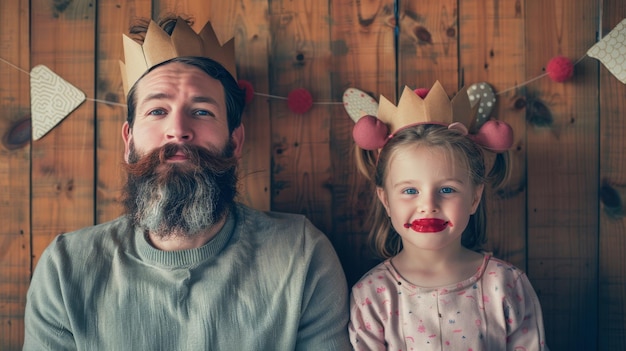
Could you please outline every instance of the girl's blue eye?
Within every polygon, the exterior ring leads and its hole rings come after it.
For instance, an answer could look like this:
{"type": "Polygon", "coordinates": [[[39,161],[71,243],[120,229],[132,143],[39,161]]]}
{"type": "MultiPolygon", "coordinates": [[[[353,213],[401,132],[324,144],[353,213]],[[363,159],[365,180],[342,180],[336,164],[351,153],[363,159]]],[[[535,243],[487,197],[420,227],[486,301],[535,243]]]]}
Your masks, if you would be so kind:
{"type": "Polygon", "coordinates": [[[449,187],[443,187],[440,191],[443,193],[453,193],[454,191],[455,190],[449,187]]]}
{"type": "Polygon", "coordinates": [[[402,192],[409,195],[413,195],[417,194],[417,190],[413,188],[409,188],[411,189],[407,189],[402,192]]]}

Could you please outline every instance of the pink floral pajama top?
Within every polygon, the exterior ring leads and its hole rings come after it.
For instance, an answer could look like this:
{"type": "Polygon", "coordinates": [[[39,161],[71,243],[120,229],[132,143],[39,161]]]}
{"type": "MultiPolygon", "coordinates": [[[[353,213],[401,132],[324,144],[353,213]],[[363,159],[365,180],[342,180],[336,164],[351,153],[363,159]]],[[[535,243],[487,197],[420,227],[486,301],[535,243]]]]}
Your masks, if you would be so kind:
{"type": "Polygon", "coordinates": [[[379,264],[362,277],[352,289],[351,302],[350,339],[355,350],[392,350],[396,351],[425,350],[474,351],[485,350],[501,351],[505,350],[522,351],[548,350],[545,342],[542,312],[537,296],[526,275],[514,266],[485,254],[482,266],[472,277],[455,285],[437,288],[422,288],[405,281],[394,268],[389,259],[379,264]]]}

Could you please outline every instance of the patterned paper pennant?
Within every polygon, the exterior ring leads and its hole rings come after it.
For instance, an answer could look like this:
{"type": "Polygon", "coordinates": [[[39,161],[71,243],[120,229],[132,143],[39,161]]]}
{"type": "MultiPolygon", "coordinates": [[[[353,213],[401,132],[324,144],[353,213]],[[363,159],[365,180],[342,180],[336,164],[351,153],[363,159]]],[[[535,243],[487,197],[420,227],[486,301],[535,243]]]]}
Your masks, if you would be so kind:
{"type": "Polygon", "coordinates": [[[496,96],[491,86],[485,82],[481,82],[470,85],[467,91],[471,106],[474,107],[478,103],[479,105],[476,118],[476,127],[479,128],[488,120],[496,102],[496,96]]]}
{"type": "Polygon", "coordinates": [[[87,99],[84,93],[63,79],[44,65],[38,65],[33,68],[30,73],[31,109],[32,126],[33,132],[32,134],[33,140],[38,140],[51,130],[81,104],[87,99]]]}
{"type": "Polygon", "coordinates": [[[623,19],[615,28],[587,51],[587,55],[600,60],[613,75],[622,82],[626,84],[626,19],[623,19]]]}
{"type": "Polygon", "coordinates": [[[354,122],[356,122],[365,115],[377,116],[378,104],[375,99],[359,89],[353,88],[348,88],[343,95],[343,104],[348,114],[354,122]]]}

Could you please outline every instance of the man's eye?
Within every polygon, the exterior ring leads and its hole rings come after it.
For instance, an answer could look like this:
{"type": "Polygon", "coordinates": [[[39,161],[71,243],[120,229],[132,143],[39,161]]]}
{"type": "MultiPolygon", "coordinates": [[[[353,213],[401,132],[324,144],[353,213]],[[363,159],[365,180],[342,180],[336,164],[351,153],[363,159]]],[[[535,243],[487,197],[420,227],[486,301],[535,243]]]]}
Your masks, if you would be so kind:
{"type": "Polygon", "coordinates": [[[214,113],[208,110],[196,110],[195,112],[194,110],[194,115],[199,116],[207,116],[214,117],[215,115],[214,113]]]}
{"type": "Polygon", "coordinates": [[[148,112],[148,115],[155,115],[157,116],[164,115],[166,114],[164,110],[160,109],[156,109],[148,112]]]}
{"type": "Polygon", "coordinates": [[[403,192],[404,194],[413,195],[417,194],[417,190],[413,188],[408,188],[410,189],[405,189],[403,192]]]}

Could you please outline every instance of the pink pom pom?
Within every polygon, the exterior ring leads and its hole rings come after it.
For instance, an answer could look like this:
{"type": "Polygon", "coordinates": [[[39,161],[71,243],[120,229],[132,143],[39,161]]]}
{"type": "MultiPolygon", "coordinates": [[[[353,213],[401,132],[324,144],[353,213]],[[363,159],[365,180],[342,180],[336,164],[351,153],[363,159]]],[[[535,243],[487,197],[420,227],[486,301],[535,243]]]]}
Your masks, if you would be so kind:
{"type": "Polygon", "coordinates": [[[427,88],[418,88],[414,90],[415,93],[423,99],[425,98],[429,91],[429,89],[427,88]]]}
{"type": "Polygon", "coordinates": [[[238,81],[238,84],[241,89],[244,90],[245,96],[245,103],[248,104],[251,102],[254,96],[254,89],[252,85],[249,81],[243,79],[238,81]]]}
{"type": "Polygon", "coordinates": [[[310,110],[312,106],[313,102],[312,96],[305,88],[299,88],[292,91],[288,94],[287,101],[289,109],[294,113],[298,114],[302,114],[310,110]]]}
{"type": "Polygon", "coordinates": [[[374,116],[367,115],[360,118],[355,124],[353,128],[353,138],[358,146],[365,150],[374,150],[382,148],[387,143],[388,128],[384,123],[374,116]]]}
{"type": "Polygon", "coordinates": [[[475,142],[490,150],[497,152],[503,152],[509,149],[513,143],[513,131],[510,125],[505,122],[496,120],[490,120],[485,122],[476,135],[472,136],[475,142]]]}
{"type": "Polygon", "coordinates": [[[551,59],[546,66],[546,70],[548,75],[553,81],[558,82],[563,82],[567,80],[573,76],[574,65],[571,60],[566,57],[562,56],[558,56],[551,59]]]}

